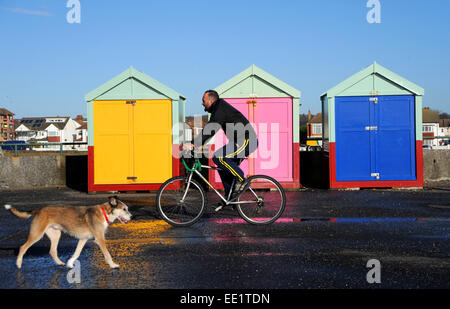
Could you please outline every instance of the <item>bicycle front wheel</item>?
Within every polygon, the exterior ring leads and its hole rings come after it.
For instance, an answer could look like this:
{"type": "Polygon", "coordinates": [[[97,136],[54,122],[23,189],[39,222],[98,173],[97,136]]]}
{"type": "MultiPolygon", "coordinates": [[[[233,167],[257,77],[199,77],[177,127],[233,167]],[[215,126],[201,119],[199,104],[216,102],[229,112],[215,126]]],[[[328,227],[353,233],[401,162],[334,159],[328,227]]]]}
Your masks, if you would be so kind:
{"type": "Polygon", "coordinates": [[[206,195],[203,189],[196,181],[191,179],[188,187],[188,182],[186,178],[182,176],[178,176],[167,180],[160,188],[156,197],[156,205],[159,213],[163,220],[174,226],[188,226],[193,224],[199,220],[204,213],[206,202],[206,195]]]}
{"type": "Polygon", "coordinates": [[[246,185],[246,189],[240,196],[238,200],[237,209],[242,218],[249,223],[259,225],[270,224],[276,221],[283,213],[286,202],[286,198],[284,190],[276,180],[268,176],[262,175],[256,175],[248,178],[246,182],[250,185],[246,185]]]}

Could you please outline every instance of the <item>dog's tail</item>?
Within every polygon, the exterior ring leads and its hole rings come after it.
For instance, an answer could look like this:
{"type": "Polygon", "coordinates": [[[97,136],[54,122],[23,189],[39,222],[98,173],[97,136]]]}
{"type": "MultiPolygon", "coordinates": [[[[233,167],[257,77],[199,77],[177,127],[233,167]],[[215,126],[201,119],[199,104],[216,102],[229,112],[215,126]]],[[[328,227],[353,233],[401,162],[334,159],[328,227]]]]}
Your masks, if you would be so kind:
{"type": "Polygon", "coordinates": [[[6,210],[10,210],[12,214],[13,214],[18,217],[23,219],[27,219],[34,215],[33,214],[32,212],[23,212],[16,209],[10,205],[4,205],[4,206],[6,210]]]}

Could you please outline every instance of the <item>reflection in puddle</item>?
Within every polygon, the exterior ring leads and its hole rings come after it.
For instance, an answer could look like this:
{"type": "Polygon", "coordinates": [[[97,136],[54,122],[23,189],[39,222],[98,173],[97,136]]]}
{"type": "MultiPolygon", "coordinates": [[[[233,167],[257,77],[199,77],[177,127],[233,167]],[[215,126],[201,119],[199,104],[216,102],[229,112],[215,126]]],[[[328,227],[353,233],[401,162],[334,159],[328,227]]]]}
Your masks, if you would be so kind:
{"type": "Polygon", "coordinates": [[[162,220],[153,220],[151,221],[132,221],[127,224],[121,224],[121,223],[110,226],[117,232],[122,236],[122,235],[127,238],[135,238],[137,239],[145,237],[146,238],[151,237],[158,238],[158,234],[159,235],[167,231],[173,227],[162,220]]]}
{"type": "Polygon", "coordinates": [[[242,255],[245,256],[258,256],[256,257],[263,256],[292,256],[292,254],[288,253],[282,253],[264,252],[259,253],[257,252],[249,252],[251,253],[246,253],[242,255]]]}
{"type": "MultiPolygon", "coordinates": [[[[220,224],[248,224],[246,221],[240,218],[222,218],[218,219],[211,219],[209,220],[213,223],[220,224]]],[[[299,221],[297,218],[297,220],[294,218],[279,218],[273,223],[287,223],[299,221]]],[[[270,218],[259,218],[260,221],[266,221],[270,220],[270,218]]]]}
{"type": "MultiPolygon", "coordinates": [[[[137,260],[136,257],[147,256],[143,252],[147,250],[149,245],[156,244],[167,245],[171,245],[175,243],[175,239],[161,236],[173,227],[162,220],[142,221],[132,221],[127,224],[116,224],[111,226],[117,239],[110,239],[106,236],[106,244],[114,262],[120,265],[120,268],[124,268],[128,271],[134,268],[137,271],[152,268],[152,263],[150,259],[142,260],[137,260]]],[[[98,268],[105,270],[110,269],[109,265],[105,261],[103,254],[97,245],[92,253],[93,264],[98,268]]]]}

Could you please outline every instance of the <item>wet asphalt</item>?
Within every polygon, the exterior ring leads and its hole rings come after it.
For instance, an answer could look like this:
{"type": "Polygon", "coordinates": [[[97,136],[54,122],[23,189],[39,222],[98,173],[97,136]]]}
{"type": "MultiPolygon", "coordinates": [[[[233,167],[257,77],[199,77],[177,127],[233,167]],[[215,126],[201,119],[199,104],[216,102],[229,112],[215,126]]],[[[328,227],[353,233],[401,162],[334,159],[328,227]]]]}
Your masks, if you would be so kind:
{"type": "MultiPolygon", "coordinates": [[[[154,205],[155,193],[117,193],[129,206],[134,219],[127,224],[113,223],[107,230],[107,246],[115,262],[120,265],[120,269],[110,269],[97,245],[90,240],[81,254],[78,281],[68,269],[55,264],[49,254],[49,240],[45,237],[30,248],[24,258],[22,269],[16,270],[15,262],[18,249],[26,240],[31,219],[25,220],[14,217],[2,207],[0,213],[0,289],[57,289],[111,288],[136,289],[141,288],[174,289],[295,289],[314,288],[403,289],[450,288],[450,182],[431,183],[422,190],[391,190],[385,189],[350,191],[338,191],[311,189],[287,192],[287,206],[282,218],[270,226],[252,226],[239,219],[238,214],[230,210],[214,213],[211,206],[202,220],[189,228],[174,228],[159,219],[154,205]],[[379,260],[379,283],[368,283],[367,275],[373,268],[366,263],[373,259],[379,260]]],[[[105,202],[110,193],[88,194],[66,188],[48,188],[34,190],[0,191],[0,205],[10,204],[21,210],[31,210],[51,204],[80,205],[93,205],[105,202]]],[[[68,235],[63,235],[59,245],[59,258],[67,262],[75,249],[77,241],[68,235]]],[[[219,199],[209,193],[209,205],[214,205],[219,199]]]]}

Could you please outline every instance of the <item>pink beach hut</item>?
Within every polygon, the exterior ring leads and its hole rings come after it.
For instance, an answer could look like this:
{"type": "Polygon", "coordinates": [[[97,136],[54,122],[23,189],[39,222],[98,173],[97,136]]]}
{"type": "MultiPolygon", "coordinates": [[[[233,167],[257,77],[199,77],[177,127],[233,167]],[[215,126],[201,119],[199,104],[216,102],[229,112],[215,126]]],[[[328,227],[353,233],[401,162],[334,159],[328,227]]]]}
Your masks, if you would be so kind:
{"type": "MultiPolygon", "coordinates": [[[[300,188],[299,155],[299,113],[301,92],[254,65],[247,69],[219,86],[215,89],[221,97],[236,108],[248,118],[258,134],[259,146],[256,152],[242,162],[241,167],[247,177],[252,175],[261,174],[270,176],[278,180],[284,188],[300,188]]],[[[211,152],[221,147],[227,143],[224,133],[220,131],[212,141],[211,152]]],[[[222,189],[220,178],[216,171],[210,170],[209,178],[211,183],[217,187],[222,189]]]]}

